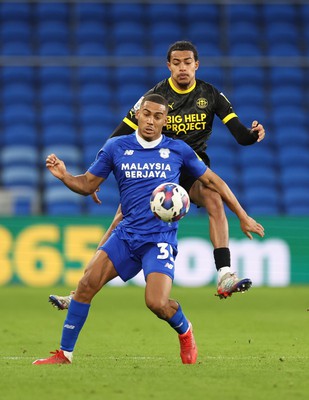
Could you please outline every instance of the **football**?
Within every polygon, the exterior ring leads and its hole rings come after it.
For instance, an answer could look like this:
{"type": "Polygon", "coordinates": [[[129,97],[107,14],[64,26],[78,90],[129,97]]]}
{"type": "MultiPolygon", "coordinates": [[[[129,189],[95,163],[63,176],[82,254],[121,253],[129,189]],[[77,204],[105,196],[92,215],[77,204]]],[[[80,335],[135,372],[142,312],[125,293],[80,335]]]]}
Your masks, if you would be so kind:
{"type": "Polygon", "coordinates": [[[152,193],[150,200],[150,207],[155,216],[160,219],[166,222],[174,222],[179,220],[185,216],[189,210],[190,206],[190,201],[189,196],[185,189],[179,185],[175,183],[163,183],[156,188],[152,193]]]}

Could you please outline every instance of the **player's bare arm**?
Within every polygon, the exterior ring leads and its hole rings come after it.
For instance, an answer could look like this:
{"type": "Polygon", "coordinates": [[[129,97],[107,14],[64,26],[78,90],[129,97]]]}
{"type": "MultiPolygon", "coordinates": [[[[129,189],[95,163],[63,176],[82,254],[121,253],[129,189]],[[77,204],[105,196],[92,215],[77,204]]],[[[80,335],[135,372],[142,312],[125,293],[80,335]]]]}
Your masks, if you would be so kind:
{"type": "Polygon", "coordinates": [[[96,176],[87,171],[85,174],[74,176],[69,173],[66,169],[65,163],[61,160],[54,154],[49,154],[46,159],[46,166],[53,175],[60,180],[72,191],[79,194],[87,196],[95,192],[104,179],[96,176]]]}
{"type": "Polygon", "coordinates": [[[233,193],[227,184],[216,174],[208,168],[206,171],[199,179],[204,185],[215,191],[219,193],[223,200],[230,209],[236,214],[240,221],[241,228],[247,237],[251,239],[253,238],[251,232],[255,233],[262,237],[264,236],[264,229],[262,225],[258,223],[248,215],[242,207],[233,193]]]}

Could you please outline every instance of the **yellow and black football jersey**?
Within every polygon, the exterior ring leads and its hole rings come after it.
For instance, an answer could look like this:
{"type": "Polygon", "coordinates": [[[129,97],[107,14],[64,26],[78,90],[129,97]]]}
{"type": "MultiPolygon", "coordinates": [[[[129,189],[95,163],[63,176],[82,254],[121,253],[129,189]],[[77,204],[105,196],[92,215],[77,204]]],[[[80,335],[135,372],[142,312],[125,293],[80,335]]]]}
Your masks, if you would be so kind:
{"type": "MultiPolygon", "coordinates": [[[[167,124],[163,131],[164,135],[174,138],[184,140],[189,145],[198,153],[204,152],[206,148],[206,143],[212,131],[213,120],[216,114],[221,119],[224,124],[237,116],[234,112],[230,103],[227,98],[212,85],[196,78],[195,84],[189,89],[182,91],[176,88],[173,84],[171,77],[160,82],[151,89],[145,95],[154,93],[159,94],[167,99],[169,108],[167,124]]],[[[133,130],[137,130],[137,121],[135,117],[135,112],[139,107],[142,97],[129,112],[123,121],[126,124],[133,130]]]]}

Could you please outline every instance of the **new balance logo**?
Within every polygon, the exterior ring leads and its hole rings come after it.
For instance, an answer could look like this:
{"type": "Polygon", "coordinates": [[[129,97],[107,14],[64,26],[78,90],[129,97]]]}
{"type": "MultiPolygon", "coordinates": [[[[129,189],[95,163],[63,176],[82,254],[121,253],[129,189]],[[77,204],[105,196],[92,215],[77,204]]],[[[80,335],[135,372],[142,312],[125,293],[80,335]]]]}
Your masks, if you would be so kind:
{"type": "Polygon", "coordinates": [[[165,267],[167,267],[169,269],[173,269],[174,267],[174,265],[170,263],[167,262],[165,265],[165,267]]]}
{"type": "Polygon", "coordinates": [[[75,329],[75,326],[73,325],[66,324],[65,323],[64,328],[71,329],[71,330],[75,329]]]}
{"type": "Polygon", "coordinates": [[[124,155],[133,155],[134,151],[135,150],[126,150],[124,153],[124,155]]]}

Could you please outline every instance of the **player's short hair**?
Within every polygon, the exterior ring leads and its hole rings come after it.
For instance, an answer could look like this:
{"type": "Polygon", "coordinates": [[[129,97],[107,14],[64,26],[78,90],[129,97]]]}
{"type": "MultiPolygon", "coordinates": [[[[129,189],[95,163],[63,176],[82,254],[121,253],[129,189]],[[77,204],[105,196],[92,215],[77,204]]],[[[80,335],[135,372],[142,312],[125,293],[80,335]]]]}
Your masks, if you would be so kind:
{"type": "Polygon", "coordinates": [[[145,96],[144,96],[141,102],[140,107],[147,101],[153,102],[159,104],[164,105],[166,109],[167,112],[168,110],[168,101],[162,96],[158,94],[154,93],[150,94],[149,94],[145,96]]]}
{"type": "Polygon", "coordinates": [[[189,41],[177,41],[169,47],[167,54],[167,58],[168,62],[170,62],[171,54],[174,51],[192,51],[194,56],[194,60],[197,61],[198,59],[198,52],[195,46],[189,41]]]}

